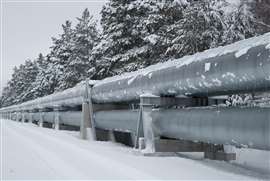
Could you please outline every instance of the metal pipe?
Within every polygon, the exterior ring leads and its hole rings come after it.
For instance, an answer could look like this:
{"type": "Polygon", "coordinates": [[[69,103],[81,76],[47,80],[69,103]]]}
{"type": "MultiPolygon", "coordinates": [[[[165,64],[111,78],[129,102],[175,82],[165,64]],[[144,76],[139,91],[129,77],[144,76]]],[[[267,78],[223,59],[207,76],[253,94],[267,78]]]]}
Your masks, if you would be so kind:
{"type": "MultiPolygon", "coordinates": [[[[180,66],[174,65],[170,62],[172,66],[163,66],[167,63],[160,64],[161,69],[136,74],[133,76],[124,76],[118,79],[114,78],[102,81],[93,87],[93,101],[100,103],[129,101],[139,99],[139,96],[143,94],[148,93],[159,96],[176,96],[180,95],[191,96],[208,96],[225,95],[249,92],[257,92],[270,90],[270,49],[266,49],[264,44],[249,49],[246,54],[239,57],[235,56],[235,52],[222,55],[216,57],[206,58],[201,61],[196,61],[180,66]]],[[[190,57],[190,59],[195,58],[196,55],[190,57]]],[[[179,63],[182,61],[180,58],[179,63]]]]}
{"type": "MultiPolygon", "coordinates": [[[[252,148],[266,150],[270,150],[270,108],[261,108],[253,107],[237,108],[233,107],[229,108],[220,107],[212,108],[197,108],[154,110],[152,111],[151,115],[153,119],[153,128],[154,126],[156,136],[164,136],[170,138],[207,142],[218,144],[231,144],[239,146],[246,146],[252,148]]],[[[103,111],[95,113],[95,119],[96,127],[102,129],[136,133],[137,122],[139,114],[138,110],[134,111],[128,110],[119,110],[115,111],[103,111]]],[[[76,112],[59,112],[60,116],[60,123],[75,126],[80,126],[80,122],[82,118],[82,113],[78,111],[76,112]]],[[[46,112],[44,115],[44,121],[51,122],[54,120],[52,116],[55,112],[46,112]]],[[[38,119],[38,113],[34,113],[34,118],[38,119]]]]}
{"type": "Polygon", "coordinates": [[[270,150],[270,108],[215,108],[211,109],[197,108],[191,109],[170,110],[158,111],[154,111],[153,114],[154,123],[157,130],[158,135],[167,136],[165,137],[189,140],[195,140],[219,144],[231,144],[241,146],[245,145],[251,148],[266,150],[270,150]]]}
{"type": "MultiPolygon", "coordinates": [[[[266,150],[270,150],[270,108],[249,107],[243,108],[234,108],[236,107],[228,108],[219,107],[217,108],[197,108],[177,109],[157,110],[153,110],[152,114],[154,127],[157,135],[172,138],[197,141],[208,142],[218,144],[231,144],[239,146],[247,146],[251,148],[266,150]]],[[[123,110],[119,111],[103,111],[96,114],[95,119],[97,127],[102,129],[123,130],[135,133],[137,120],[139,115],[137,111],[128,111],[123,110]]]]}
{"type": "Polygon", "coordinates": [[[138,118],[139,114],[138,110],[131,111],[129,110],[115,110],[113,111],[104,111],[96,112],[94,116],[95,124],[96,122],[96,127],[99,128],[107,130],[111,130],[125,132],[131,132],[136,133],[137,123],[138,118]]]}

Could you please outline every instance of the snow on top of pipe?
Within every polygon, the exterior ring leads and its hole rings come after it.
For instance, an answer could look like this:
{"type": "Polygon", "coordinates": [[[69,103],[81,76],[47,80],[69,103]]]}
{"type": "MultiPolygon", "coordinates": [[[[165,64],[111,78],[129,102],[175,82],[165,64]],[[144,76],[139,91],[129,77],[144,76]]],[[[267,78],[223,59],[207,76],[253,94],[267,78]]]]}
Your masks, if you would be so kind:
{"type": "Polygon", "coordinates": [[[170,60],[164,63],[160,63],[150,66],[146,68],[137,70],[137,71],[126,73],[112,77],[106,78],[95,84],[95,87],[98,86],[108,83],[125,79],[129,79],[127,84],[130,84],[135,80],[137,76],[146,76],[151,73],[157,71],[168,68],[173,67],[179,68],[189,64],[207,59],[227,54],[231,53],[235,53],[235,57],[238,58],[246,54],[250,48],[257,47],[255,46],[265,45],[265,49],[270,49],[270,33],[266,33],[266,34],[260,36],[247,39],[239,41],[235,43],[225,46],[207,50],[202,52],[197,53],[193,55],[184,56],[184,57],[178,59],[170,60]]]}

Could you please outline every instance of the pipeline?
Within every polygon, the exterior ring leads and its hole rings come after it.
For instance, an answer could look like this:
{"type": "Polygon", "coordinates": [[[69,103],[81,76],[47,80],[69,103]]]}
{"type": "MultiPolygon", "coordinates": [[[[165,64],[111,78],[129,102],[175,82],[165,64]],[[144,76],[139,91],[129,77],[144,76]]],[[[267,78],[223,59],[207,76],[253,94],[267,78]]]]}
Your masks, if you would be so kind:
{"type": "MultiPolygon", "coordinates": [[[[151,114],[153,121],[153,126],[156,136],[162,136],[170,138],[207,142],[217,144],[230,144],[242,147],[245,146],[251,148],[266,150],[270,150],[270,108],[249,107],[241,108],[208,107],[206,108],[196,108],[174,109],[154,109],[151,114]]],[[[115,110],[113,111],[103,111],[97,112],[94,114],[96,127],[105,130],[111,130],[125,132],[136,133],[136,129],[139,113],[138,115],[138,110],[115,110]]],[[[60,124],[79,126],[82,118],[82,113],[78,111],[76,112],[59,112],[60,120],[60,124]]],[[[54,123],[54,116],[57,112],[43,112],[43,121],[54,123]]],[[[40,120],[40,113],[28,113],[33,115],[33,120],[40,120]]],[[[30,119],[29,115],[24,118],[30,119]]]]}
{"type": "MultiPolygon", "coordinates": [[[[153,94],[159,96],[176,96],[180,95],[191,96],[209,96],[224,95],[251,92],[270,91],[270,32],[264,35],[240,41],[230,45],[208,50],[194,55],[188,56],[175,60],[157,64],[137,71],[109,78],[96,82],[92,89],[92,98],[94,103],[124,102],[129,101],[138,100],[140,95],[147,93],[153,94]]],[[[22,104],[0,109],[0,112],[23,110],[39,109],[47,107],[80,105],[82,103],[85,90],[85,87],[82,83],[73,88],[54,94],[23,103],[22,104]]]]}

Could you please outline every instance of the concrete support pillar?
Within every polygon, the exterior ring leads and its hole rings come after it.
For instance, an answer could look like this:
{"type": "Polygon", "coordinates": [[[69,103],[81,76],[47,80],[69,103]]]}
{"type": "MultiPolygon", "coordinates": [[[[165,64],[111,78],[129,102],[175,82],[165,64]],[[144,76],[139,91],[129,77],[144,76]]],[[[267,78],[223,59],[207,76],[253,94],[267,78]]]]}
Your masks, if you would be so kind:
{"type": "Polygon", "coordinates": [[[19,122],[19,116],[20,116],[18,111],[17,113],[16,111],[16,121],[19,122]]]}
{"type": "Polygon", "coordinates": [[[142,119],[143,131],[145,146],[144,152],[150,153],[154,153],[155,151],[155,138],[156,136],[153,127],[152,109],[152,104],[147,103],[146,104],[144,100],[148,98],[148,96],[141,96],[140,99],[141,118],[142,119]]]}
{"type": "Polygon", "coordinates": [[[96,140],[96,131],[94,117],[94,113],[92,99],[92,86],[93,86],[92,84],[90,88],[89,82],[86,87],[86,89],[90,91],[87,91],[88,95],[89,112],[90,114],[90,126],[89,131],[91,131],[91,138],[92,140],[96,140]]]}
{"type": "Polygon", "coordinates": [[[40,127],[43,127],[44,117],[44,112],[43,114],[42,110],[39,111],[40,116],[39,123],[38,123],[40,127]]]}
{"type": "Polygon", "coordinates": [[[21,112],[21,115],[22,123],[25,123],[25,112],[21,112]]]}
{"type": "Polygon", "coordinates": [[[93,114],[94,114],[92,101],[91,94],[93,84],[90,88],[89,81],[90,80],[86,80],[85,87],[85,91],[84,100],[82,106],[82,118],[80,128],[80,135],[82,139],[85,139],[96,140],[96,131],[95,127],[94,118],[93,114]]]}
{"type": "Polygon", "coordinates": [[[155,151],[155,134],[153,128],[152,110],[152,106],[146,105],[145,104],[142,108],[142,118],[143,128],[145,143],[145,152],[150,153],[154,153],[155,151]]]}
{"type": "Polygon", "coordinates": [[[32,124],[33,122],[33,114],[34,113],[30,112],[28,113],[29,117],[28,123],[32,124]]]}
{"type": "Polygon", "coordinates": [[[83,139],[88,139],[89,137],[88,133],[90,126],[90,115],[89,104],[87,102],[83,102],[82,107],[82,118],[80,126],[80,137],[83,139]]]}
{"type": "Polygon", "coordinates": [[[59,108],[54,108],[55,113],[54,120],[54,128],[55,130],[59,130],[60,128],[60,119],[59,108]]]}
{"type": "MultiPolygon", "coordinates": [[[[138,117],[137,124],[136,134],[133,136],[135,137],[134,142],[134,148],[139,148],[141,151],[142,147],[141,145],[140,147],[140,140],[143,140],[144,141],[143,135],[142,114],[142,104],[140,104],[140,108],[138,117]]],[[[143,150],[145,147],[146,146],[143,146],[143,150]]]]}

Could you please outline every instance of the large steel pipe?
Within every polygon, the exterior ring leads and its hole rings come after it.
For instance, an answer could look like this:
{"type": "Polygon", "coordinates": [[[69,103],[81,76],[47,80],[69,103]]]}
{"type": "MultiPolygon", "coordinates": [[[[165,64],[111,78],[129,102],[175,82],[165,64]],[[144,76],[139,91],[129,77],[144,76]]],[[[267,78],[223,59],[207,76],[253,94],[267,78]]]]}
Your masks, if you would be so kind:
{"type": "MultiPolygon", "coordinates": [[[[231,144],[239,146],[246,146],[257,149],[270,150],[270,108],[237,108],[234,107],[230,108],[195,108],[185,109],[163,110],[153,110],[152,115],[154,121],[153,126],[157,135],[163,136],[171,138],[207,142],[219,144],[231,144]]],[[[104,129],[128,131],[129,132],[135,132],[138,119],[138,112],[134,111],[105,111],[98,113],[95,117],[96,125],[100,128],[104,129]]]]}
{"type": "MultiPolygon", "coordinates": [[[[124,132],[135,132],[136,130],[137,119],[138,115],[138,111],[117,110],[115,111],[104,111],[96,112],[94,116],[95,117],[96,127],[99,128],[107,130],[112,130],[124,132]]],[[[80,111],[69,111],[67,112],[52,112],[32,113],[32,115],[34,120],[39,121],[40,119],[40,114],[43,114],[43,121],[50,123],[54,123],[55,115],[58,114],[60,119],[59,123],[74,126],[80,126],[82,118],[82,112],[80,111]]],[[[26,116],[27,118],[30,116],[26,116]]]]}
{"type": "Polygon", "coordinates": [[[46,122],[50,123],[54,123],[56,114],[58,114],[60,119],[59,122],[61,124],[63,124],[75,126],[80,126],[81,121],[82,117],[82,112],[78,111],[68,111],[66,112],[48,112],[36,113],[32,113],[33,117],[33,120],[39,121],[40,119],[40,114],[44,115],[43,116],[43,121],[46,122]]]}
{"type": "Polygon", "coordinates": [[[14,110],[26,110],[37,109],[48,108],[52,108],[56,106],[72,106],[79,105],[82,103],[85,89],[84,85],[80,84],[79,85],[61,92],[56,93],[48,96],[43,97],[30,101],[28,101],[19,105],[17,105],[9,107],[9,109],[14,110]]]}
{"type": "Polygon", "coordinates": [[[232,144],[240,146],[245,145],[252,148],[267,150],[270,150],[270,108],[219,108],[207,109],[201,108],[195,109],[166,110],[162,111],[154,111],[153,114],[154,123],[158,133],[160,135],[172,138],[191,140],[196,140],[206,142],[221,144],[232,144]]]}
{"type": "MultiPolygon", "coordinates": [[[[255,107],[239,108],[232,107],[230,108],[219,107],[217,108],[191,108],[181,109],[159,110],[153,110],[151,114],[153,121],[153,126],[157,136],[162,136],[179,139],[207,142],[218,144],[231,144],[239,146],[245,146],[257,149],[270,150],[270,108],[253,108],[255,107]]],[[[101,129],[135,133],[139,114],[138,111],[124,110],[119,110],[115,111],[103,111],[95,113],[95,121],[96,127],[101,129]]],[[[59,112],[60,118],[60,123],[75,126],[80,126],[82,115],[80,111],[75,112],[59,112]]],[[[44,112],[43,120],[47,122],[53,123],[55,112],[44,112]]],[[[40,120],[40,113],[34,113],[32,117],[36,120],[40,120]]]]}
{"type": "Polygon", "coordinates": [[[102,111],[95,113],[94,120],[95,118],[95,123],[96,127],[107,130],[112,130],[124,132],[131,132],[135,133],[138,119],[139,116],[138,111],[116,110],[114,111],[102,111]]]}
{"type": "MultiPolygon", "coordinates": [[[[133,73],[127,74],[123,76],[108,78],[94,86],[93,91],[93,100],[100,103],[107,102],[115,102],[128,101],[138,99],[140,95],[148,93],[160,96],[161,95],[171,95],[175,96],[179,95],[192,96],[206,96],[225,95],[249,92],[257,92],[270,90],[270,49],[266,48],[266,45],[260,45],[245,50],[241,50],[212,57],[203,58],[199,61],[195,61],[197,57],[204,57],[208,52],[211,56],[211,51],[200,53],[174,61],[149,67],[144,70],[133,73]],[[242,53],[240,57],[241,51],[246,51],[246,53],[242,53]]],[[[270,39],[270,34],[264,37],[270,39]]]]}

